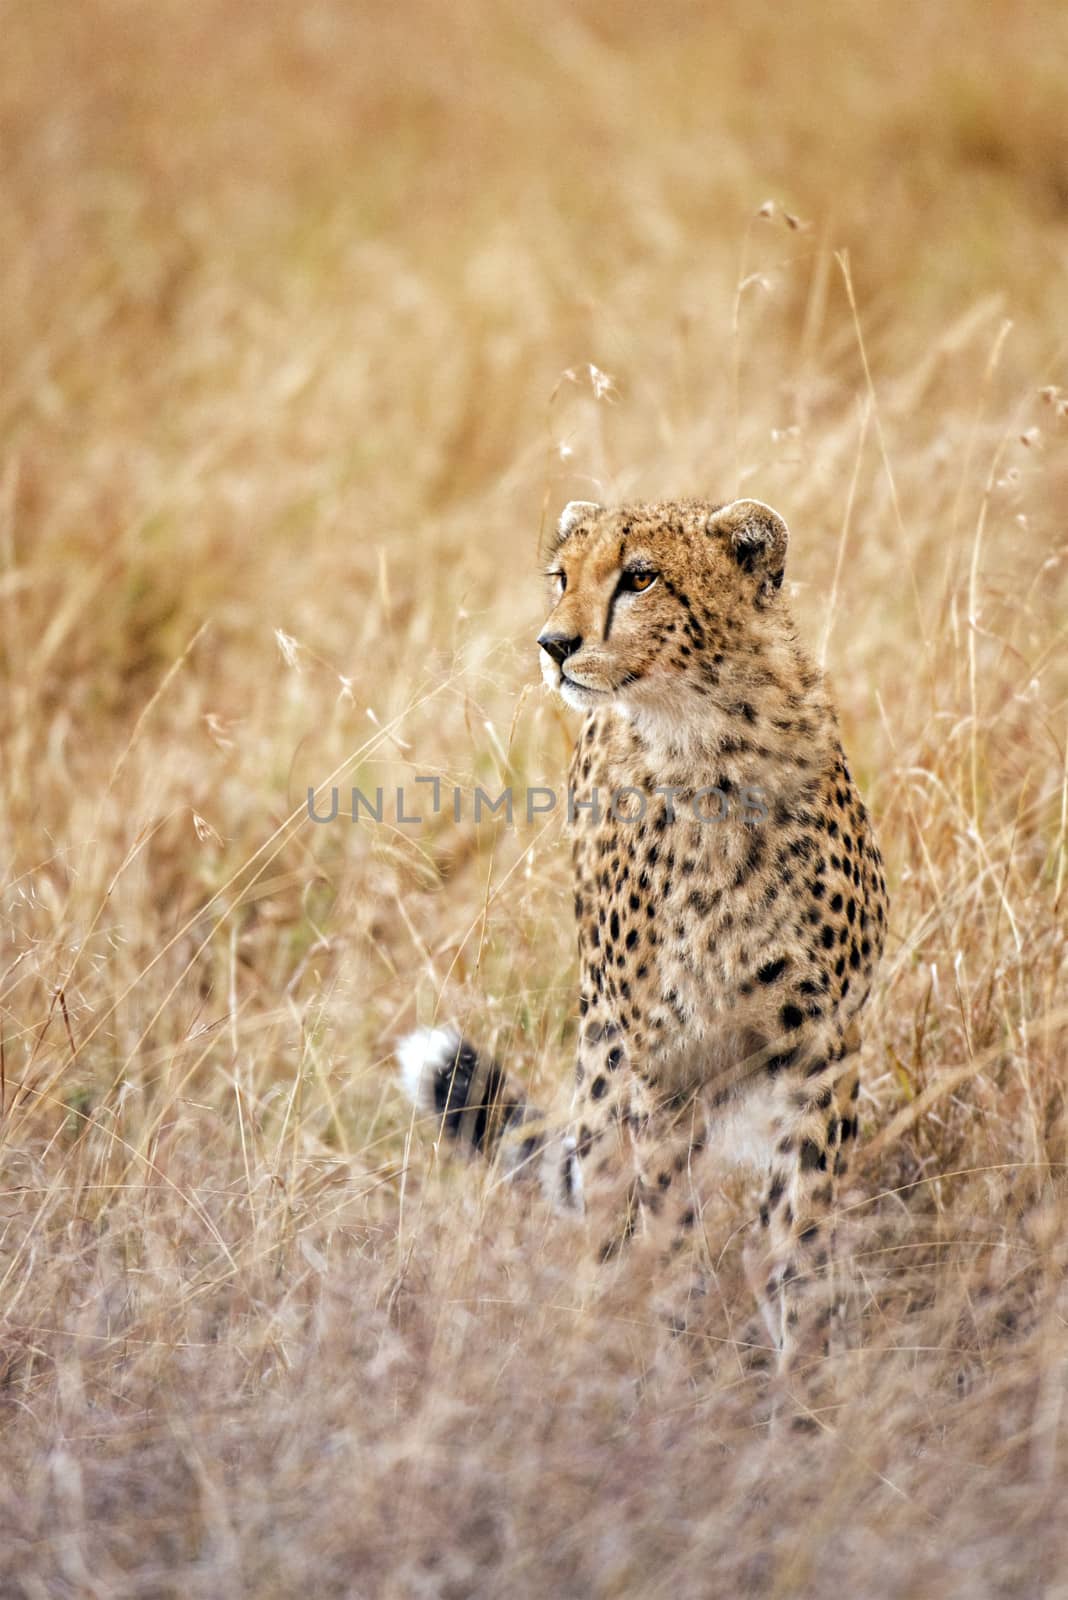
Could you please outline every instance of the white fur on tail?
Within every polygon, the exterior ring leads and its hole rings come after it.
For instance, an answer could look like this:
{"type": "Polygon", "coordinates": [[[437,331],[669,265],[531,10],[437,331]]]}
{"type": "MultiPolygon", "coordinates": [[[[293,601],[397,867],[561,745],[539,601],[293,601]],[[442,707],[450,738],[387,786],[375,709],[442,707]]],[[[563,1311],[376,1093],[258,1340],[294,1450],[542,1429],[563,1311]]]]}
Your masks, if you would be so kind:
{"type": "Polygon", "coordinates": [[[451,1068],[461,1042],[459,1032],[452,1027],[440,1028],[422,1027],[401,1039],[396,1048],[401,1084],[412,1103],[421,1111],[432,1112],[436,1109],[434,1086],[440,1074],[451,1068]]]}

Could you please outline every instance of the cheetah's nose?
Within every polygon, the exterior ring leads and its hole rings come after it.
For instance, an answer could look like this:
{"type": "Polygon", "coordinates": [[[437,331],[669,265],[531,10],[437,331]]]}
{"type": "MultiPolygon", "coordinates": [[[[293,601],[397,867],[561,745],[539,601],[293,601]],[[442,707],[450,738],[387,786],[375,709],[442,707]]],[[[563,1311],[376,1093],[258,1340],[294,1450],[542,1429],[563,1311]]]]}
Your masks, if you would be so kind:
{"type": "Polygon", "coordinates": [[[582,642],[581,636],[570,636],[560,632],[547,632],[542,633],[536,642],[560,667],[574,653],[578,650],[582,642]]]}

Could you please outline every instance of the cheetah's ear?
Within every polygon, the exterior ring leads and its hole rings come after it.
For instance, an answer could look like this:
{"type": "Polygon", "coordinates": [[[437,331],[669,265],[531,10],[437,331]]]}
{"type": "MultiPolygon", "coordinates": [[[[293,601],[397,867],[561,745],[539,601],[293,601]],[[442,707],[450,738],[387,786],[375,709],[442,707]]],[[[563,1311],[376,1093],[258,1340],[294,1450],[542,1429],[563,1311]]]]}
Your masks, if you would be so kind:
{"type": "Polygon", "coordinates": [[[561,513],[557,523],[556,541],[558,545],[566,540],[581,522],[600,513],[605,508],[599,503],[575,500],[568,503],[561,513]]]}
{"type": "Polygon", "coordinates": [[[768,594],[779,589],[783,580],[788,539],[788,530],[784,519],[768,505],[755,499],[739,499],[723,507],[710,518],[709,531],[725,535],[735,560],[742,570],[759,578],[761,593],[768,594]]]}

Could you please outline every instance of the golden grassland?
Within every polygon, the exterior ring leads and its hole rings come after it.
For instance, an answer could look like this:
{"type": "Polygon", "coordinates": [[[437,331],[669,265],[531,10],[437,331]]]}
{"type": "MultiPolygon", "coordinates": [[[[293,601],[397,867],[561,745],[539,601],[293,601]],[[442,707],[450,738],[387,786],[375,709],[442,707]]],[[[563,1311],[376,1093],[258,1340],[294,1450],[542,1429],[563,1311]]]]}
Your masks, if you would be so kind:
{"type": "Polygon", "coordinates": [[[1068,401],[1068,150],[1063,91],[1068,15],[1057,0],[896,8],[847,4],[373,3],[183,0],[62,7],[16,0],[4,7],[0,102],[0,1037],[0,1592],[4,1597],[569,1596],[1059,1596],[1068,1595],[1065,1006],[1068,401]],[[704,1199],[698,1248],[711,1289],[687,1337],[669,1334],[641,1259],[595,1275],[579,1239],[414,1128],[393,1082],[392,1043],[417,1020],[456,1017],[549,1100],[568,1080],[574,974],[564,827],[433,817],[422,827],[308,822],[308,785],[522,785],[562,780],[572,723],[537,687],[538,532],[567,498],[739,493],[774,503],[793,528],[789,585],[801,628],[832,673],[847,747],[879,828],[893,894],[892,931],[863,1051],[862,1148],[842,1227],[852,1253],[847,1328],[815,1436],[768,1437],[749,1345],[760,1338],[740,1261],[752,1200],[731,1181],[704,1199]]]}

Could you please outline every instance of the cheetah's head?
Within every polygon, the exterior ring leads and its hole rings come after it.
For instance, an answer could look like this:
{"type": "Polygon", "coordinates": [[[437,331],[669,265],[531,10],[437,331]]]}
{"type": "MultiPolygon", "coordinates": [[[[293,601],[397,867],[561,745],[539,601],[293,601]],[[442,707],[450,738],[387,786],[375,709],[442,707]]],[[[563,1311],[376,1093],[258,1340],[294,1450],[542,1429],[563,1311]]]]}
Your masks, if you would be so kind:
{"type": "Polygon", "coordinates": [[[788,535],[786,524],[774,510],[758,500],[740,499],[722,506],[694,500],[608,509],[590,502],[571,502],[560,517],[548,564],[553,606],[539,640],[544,681],[574,707],[585,710],[613,703],[631,714],[674,720],[713,708],[732,709],[752,678],[755,637],[767,637],[784,626],[780,597],[788,535]]]}

